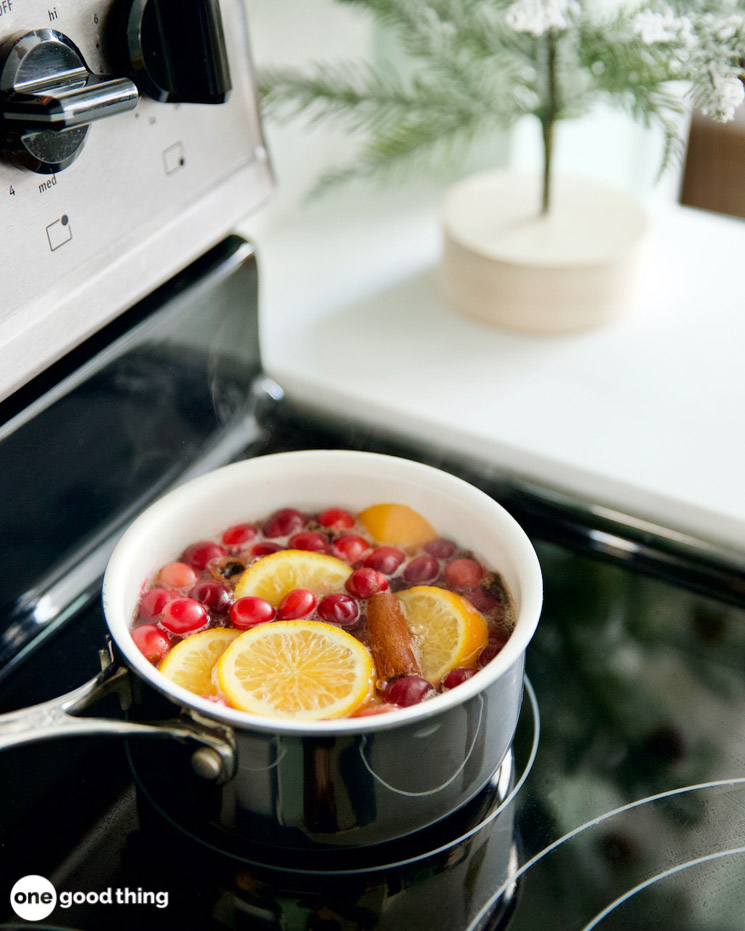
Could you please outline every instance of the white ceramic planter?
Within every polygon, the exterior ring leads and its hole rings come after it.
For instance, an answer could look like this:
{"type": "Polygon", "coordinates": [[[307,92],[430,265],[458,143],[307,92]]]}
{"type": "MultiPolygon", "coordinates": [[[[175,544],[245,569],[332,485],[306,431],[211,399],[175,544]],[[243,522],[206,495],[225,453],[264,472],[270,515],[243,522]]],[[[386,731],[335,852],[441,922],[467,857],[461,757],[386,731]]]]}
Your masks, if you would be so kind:
{"type": "Polygon", "coordinates": [[[498,326],[524,331],[554,333],[599,327],[632,310],[636,298],[640,260],[648,226],[646,211],[630,194],[589,179],[568,176],[555,178],[552,208],[547,216],[539,215],[540,183],[537,175],[500,171],[474,175],[452,186],[445,196],[443,220],[444,244],[440,281],[446,300],[463,313],[498,326]]]}

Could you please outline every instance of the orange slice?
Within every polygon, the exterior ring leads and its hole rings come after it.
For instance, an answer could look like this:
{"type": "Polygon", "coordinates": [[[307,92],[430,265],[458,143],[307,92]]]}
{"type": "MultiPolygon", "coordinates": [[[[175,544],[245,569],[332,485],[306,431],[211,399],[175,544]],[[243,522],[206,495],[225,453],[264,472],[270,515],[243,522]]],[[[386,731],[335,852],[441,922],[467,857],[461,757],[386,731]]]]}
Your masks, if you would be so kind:
{"type": "Polygon", "coordinates": [[[159,671],[177,684],[199,695],[208,696],[217,695],[217,689],[212,680],[212,671],[215,664],[226,648],[242,631],[224,628],[214,628],[190,635],[172,648],[159,665],[159,671]]]}
{"type": "Polygon", "coordinates": [[[235,590],[235,597],[253,596],[263,598],[276,607],[287,594],[294,589],[301,588],[307,589],[318,597],[331,593],[344,590],[344,585],[352,570],[347,563],[332,556],[301,550],[284,550],[264,556],[246,569],[239,578],[235,590]]]}
{"type": "Polygon", "coordinates": [[[359,513],[358,520],[368,531],[376,542],[401,546],[420,546],[424,543],[437,537],[437,532],[423,516],[408,506],[394,503],[385,503],[371,506],[359,513]]]}
{"type": "Polygon", "coordinates": [[[242,634],[227,648],[216,667],[219,689],[234,708],[270,717],[315,720],[344,717],[368,700],[372,692],[373,663],[370,653],[360,641],[341,629],[317,621],[295,620],[262,624],[242,634]]]}
{"type": "Polygon", "coordinates": [[[417,586],[398,593],[412,639],[412,646],[419,660],[422,675],[431,682],[438,683],[453,667],[473,665],[482,648],[488,643],[488,627],[481,613],[466,600],[457,594],[437,587],[427,586],[417,586]]]}

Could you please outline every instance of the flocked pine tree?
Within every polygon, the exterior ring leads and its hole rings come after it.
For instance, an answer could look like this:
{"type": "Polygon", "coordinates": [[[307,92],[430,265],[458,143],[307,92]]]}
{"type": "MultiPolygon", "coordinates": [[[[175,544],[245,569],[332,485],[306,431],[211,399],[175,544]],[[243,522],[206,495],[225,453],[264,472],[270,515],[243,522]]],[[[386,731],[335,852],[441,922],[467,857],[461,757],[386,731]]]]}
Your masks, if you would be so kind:
{"type": "Polygon", "coordinates": [[[426,169],[441,160],[450,161],[479,134],[509,126],[527,114],[536,118],[541,129],[544,157],[541,206],[544,213],[549,211],[556,122],[580,115],[602,100],[620,106],[644,125],[661,129],[665,139],[663,171],[682,149],[679,128],[687,94],[694,107],[718,120],[729,121],[744,97],[741,77],[745,61],[745,14],[741,0],[442,0],[338,0],[356,6],[396,32],[415,65],[411,76],[403,77],[389,66],[375,67],[360,63],[316,64],[303,71],[289,69],[265,70],[260,79],[265,112],[281,119],[303,114],[314,120],[335,119],[365,137],[355,163],[328,171],[320,180],[320,188],[357,176],[380,179],[426,169]]]}

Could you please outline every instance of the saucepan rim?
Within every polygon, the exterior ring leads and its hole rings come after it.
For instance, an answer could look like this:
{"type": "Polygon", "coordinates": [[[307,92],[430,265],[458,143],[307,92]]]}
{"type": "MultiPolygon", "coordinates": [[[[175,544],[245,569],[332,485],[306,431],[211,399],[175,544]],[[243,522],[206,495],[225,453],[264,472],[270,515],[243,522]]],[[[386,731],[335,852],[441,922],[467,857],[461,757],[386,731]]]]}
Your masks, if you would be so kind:
{"type": "Polygon", "coordinates": [[[454,475],[415,461],[383,454],[344,450],[308,450],[273,454],[240,461],[208,472],[177,487],[151,504],[126,530],[114,549],[106,569],[103,585],[104,614],[111,635],[129,666],[159,692],[178,704],[240,731],[307,736],[367,734],[424,722],[468,701],[484,691],[521,659],[537,626],[542,604],[542,576],[537,556],[525,532],[505,509],[485,493],[454,475]],[[521,592],[516,627],[502,651],[475,676],[455,688],[419,704],[382,715],[317,721],[299,721],[261,716],[217,705],[166,679],[141,653],[132,639],[129,628],[130,620],[121,606],[125,600],[123,588],[127,565],[148,533],[196,496],[219,496],[222,488],[242,472],[247,482],[266,471],[284,467],[291,459],[301,474],[306,467],[335,467],[346,474],[357,467],[392,470],[426,484],[435,493],[455,494],[470,506],[479,508],[495,522],[495,530],[506,542],[520,574],[521,592]]]}

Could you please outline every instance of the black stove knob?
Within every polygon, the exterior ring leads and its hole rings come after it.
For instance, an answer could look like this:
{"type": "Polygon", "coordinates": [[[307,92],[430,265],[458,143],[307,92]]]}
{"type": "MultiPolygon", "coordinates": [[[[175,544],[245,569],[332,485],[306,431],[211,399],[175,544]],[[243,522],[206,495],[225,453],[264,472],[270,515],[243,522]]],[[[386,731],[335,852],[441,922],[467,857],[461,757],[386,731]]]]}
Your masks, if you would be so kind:
{"type": "Polygon", "coordinates": [[[161,102],[215,104],[225,103],[232,85],[218,0],[133,0],[129,9],[127,28],[128,49],[134,79],[141,91],[161,102]]]}
{"type": "Polygon", "coordinates": [[[45,27],[8,40],[0,50],[0,147],[9,158],[38,173],[53,173],[68,167],[82,150],[90,123],[135,108],[139,98],[136,86],[127,78],[114,78],[92,74],[75,44],[64,34],[45,27]]]}

